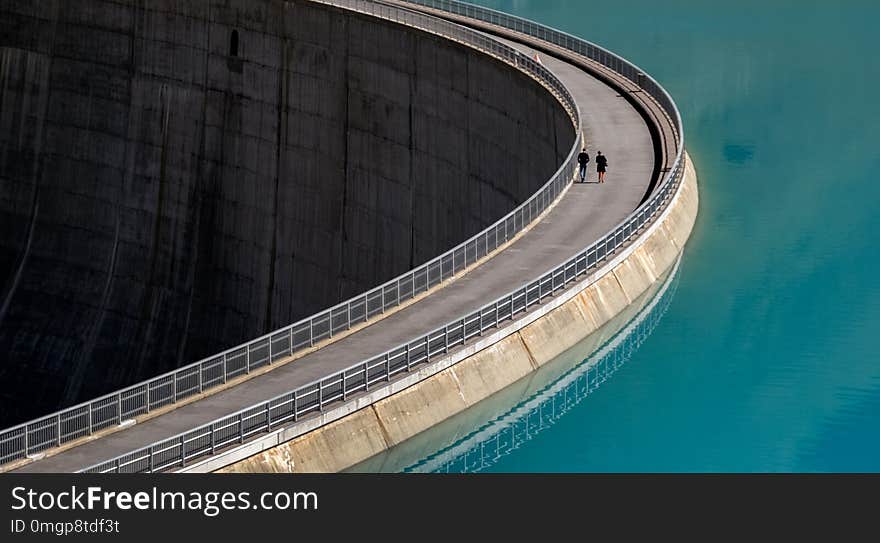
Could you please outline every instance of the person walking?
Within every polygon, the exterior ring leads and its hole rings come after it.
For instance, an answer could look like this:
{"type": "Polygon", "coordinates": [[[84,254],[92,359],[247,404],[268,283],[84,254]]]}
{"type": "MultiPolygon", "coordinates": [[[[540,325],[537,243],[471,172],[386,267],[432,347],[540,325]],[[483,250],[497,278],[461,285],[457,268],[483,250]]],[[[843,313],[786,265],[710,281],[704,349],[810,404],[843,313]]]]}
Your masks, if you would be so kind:
{"type": "Polygon", "coordinates": [[[591,160],[585,147],[578,156],[579,171],[580,175],[581,183],[584,183],[587,171],[587,163],[591,160]]]}
{"type": "Polygon", "coordinates": [[[603,155],[601,151],[597,151],[596,160],[598,176],[598,183],[604,183],[605,174],[608,163],[607,158],[603,155]]]}

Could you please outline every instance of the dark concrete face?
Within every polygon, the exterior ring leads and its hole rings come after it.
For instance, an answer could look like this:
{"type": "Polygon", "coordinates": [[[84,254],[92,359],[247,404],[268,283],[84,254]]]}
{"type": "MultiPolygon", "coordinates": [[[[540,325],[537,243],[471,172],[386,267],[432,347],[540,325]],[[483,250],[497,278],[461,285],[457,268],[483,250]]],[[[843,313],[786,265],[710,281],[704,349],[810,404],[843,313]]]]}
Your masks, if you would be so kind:
{"type": "Polygon", "coordinates": [[[564,111],[544,89],[524,75],[468,49],[410,29],[303,2],[271,0],[151,1],[0,0],[0,406],[2,427],[158,374],[290,323],[376,285],[456,245],[511,210],[548,179],[569,150],[575,134],[564,111]]]}

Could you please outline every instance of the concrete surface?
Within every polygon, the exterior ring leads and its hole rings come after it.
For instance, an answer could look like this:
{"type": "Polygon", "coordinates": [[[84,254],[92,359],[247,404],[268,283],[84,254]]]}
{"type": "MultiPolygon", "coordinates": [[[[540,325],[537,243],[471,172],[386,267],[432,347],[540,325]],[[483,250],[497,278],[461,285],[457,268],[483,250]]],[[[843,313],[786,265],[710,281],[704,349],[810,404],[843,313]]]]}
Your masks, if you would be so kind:
{"type": "Polygon", "coordinates": [[[532,79],[464,46],[407,28],[304,1],[258,0],[213,0],[196,2],[116,0],[0,0],[0,353],[0,427],[5,427],[146,379],[279,328],[379,284],[451,248],[507,213],[545,182],[569,151],[575,134],[562,107],[532,79]],[[239,34],[237,55],[230,52],[232,32],[239,34]]]}
{"type": "MultiPolygon", "coordinates": [[[[618,93],[581,70],[543,55],[544,63],[564,81],[581,105],[584,127],[592,155],[599,148],[609,157],[610,166],[606,184],[575,184],[547,217],[513,245],[472,272],[431,296],[371,326],[302,359],[238,386],[94,442],[85,444],[24,467],[20,471],[66,471],[78,469],[194,427],[239,409],[274,396],[385,350],[458,317],[503,294],[571,257],[576,252],[604,234],[639,204],[651,180],[654,154],[650,133],[641,115],[618,93]]],[[[595,308],[594,322],[609,320],[614,315],[595,308]]],[[[596,296],[601,299],[613,297],[600,288],[596,296]]],[[[589,180],[596,181],[594,169],[589,180]]]]}

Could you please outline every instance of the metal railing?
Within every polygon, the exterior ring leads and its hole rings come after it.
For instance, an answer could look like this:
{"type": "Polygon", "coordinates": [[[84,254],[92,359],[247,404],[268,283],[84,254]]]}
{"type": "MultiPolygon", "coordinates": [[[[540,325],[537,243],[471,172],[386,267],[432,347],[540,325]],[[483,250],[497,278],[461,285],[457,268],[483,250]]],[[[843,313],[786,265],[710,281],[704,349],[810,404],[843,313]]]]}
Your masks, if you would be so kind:
{"type": "MultiPolygon", "coordinates": [[[[185,466],[188,461],[209,455],[224,447],[243,442],[248,438],[319,412],[352,396],[429,362],[489,330],[495,329],[558,293],[598,268],[607,257],[633,240],[664,210],[680,186],[684,170],[684,142],[680,115],[671,98],[659,84],[629,62],[595,45],[529,21],[479,7],[446,0],[411,2],[490,22],[537,37],[597,61],[636,83],[664,109],[675,129],[675,156],[672,166],[649,198],[611,231],[561,265],[473,312],[384,353],[276,397],[194,429],[82,470],[86,472],[150,472],[185,466]]],[[[391,18],[395,9],[360,0],[316,0],[326,3],[391,18]]],[[[561,171],[568,183],[573,164],[568,161],[561,171]]],[[[431,25],[443,24],[435,18],[431,25]]]]}
{"type": "MultiPolygon", "coordinates": [[[[248,342],[173,371],[98,398],[10,428],[0,433],[0,464],[23,458],[118,425],[129,419],[181,401],[312,347],[390,310],[453,277],[510,240],[552,204],[573,179],[576,168],[576,155],[581,142],[579,112],[577,105],[565,85],[543,66],[512,48],[482,34],[453,23],[420,13],[363,0],[315,0],[321,3],[342,7],[427,31],[459,42],[497,58],[523,71],[550,90],[567,111],[576,130],[577,136],[565,161],[548,182],[518,207],[484,230],[454,248],[422,265],[369,291],[305,319],[248,342]]],[[[378,362],[373,361],[357,367],[369,367],[361,381],[353,376],[362,370],[342,372],[350,377],[331,377],[349,387],[340,395],[338,388],[298,394],[297,398],[317,398],[318,406],[349,394],[356,383],[375,382],[378,362]]],[[[228,442],[225,432],[228,425],[222,424],[218,427],[219,439],[209,439],[211,448],[228,442]]],[[[291,419],[274,406],[267,416],[273,423],[291,419]]],[[[205,450],[209,441],[202,440],[198,446],[186,440],[181,446],[193,452],[205,450]]],[[[241,431],[247,434],[252,417],[247,416],[241,431]]],[[[164,458],[157,463],[150,461],[150,467],[167,465],[164,458]]],[[[304,406],[298,405],[299,415],[303,414],[304,406]]]]}

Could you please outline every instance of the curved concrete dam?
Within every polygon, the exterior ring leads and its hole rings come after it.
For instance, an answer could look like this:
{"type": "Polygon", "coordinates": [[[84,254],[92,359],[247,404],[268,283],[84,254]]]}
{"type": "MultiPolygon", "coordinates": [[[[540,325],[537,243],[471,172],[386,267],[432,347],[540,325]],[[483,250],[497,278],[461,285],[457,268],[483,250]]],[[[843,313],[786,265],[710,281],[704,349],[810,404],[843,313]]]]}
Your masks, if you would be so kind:
{"type": "MultiPolygon", "coordinates": [[[[685,152],[680,114],[665,89],[631,63],[597,46],[530,21],[449,0],[400,2],[363,0],[313,0],[420,30],[462,45],[534,80],[546,95],[558,101],[579,130],[560,167],[522,204],[468,241],[385,284],[308,319],[176,371],[1,432],[0,453],[6,469],[25,471],[153,472],[160,471],[331,471],[348,468],[394,447],[527,377],[581,341],[598,348],[604,337],[640,307],[679,260],[699,209],[696,173],[685,152]],[[585,183],[572,184],[577,169],[576,156],[581,142],[610,156],[609,183],[598,184],[593,170],[585,183]]],[[[490,89],[491,96],[507,89],[490,89]]]]}
{"type": "Polygon", "coordinates": [[[249,0],[245,2],[105,1],[100,0],[20,2],[0,0],[0,350],[0,428],[151,377],[273,330],[364,291],[422,263],[475,234],[517,206],[543,185],[568,154],[575,136],[570,119],[558,101],[535,80],[472,48],[402,25],[307,1],[249,0]]]}

